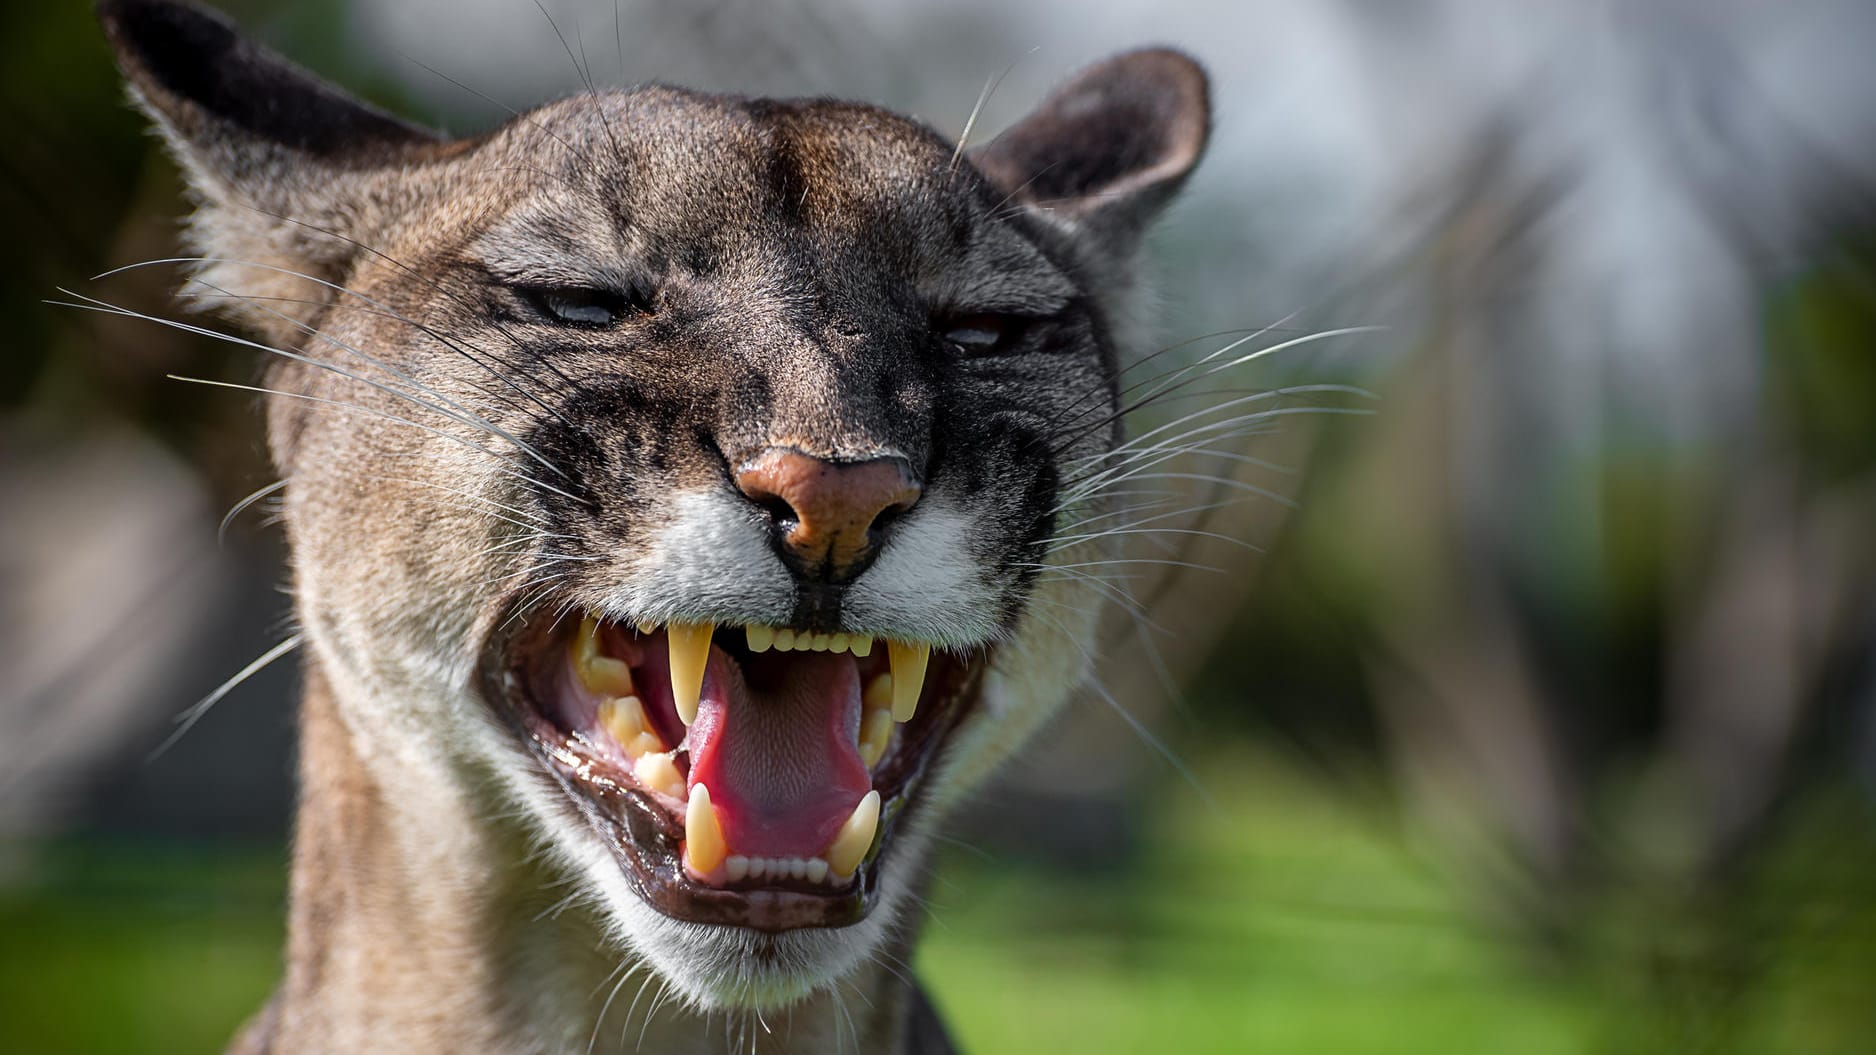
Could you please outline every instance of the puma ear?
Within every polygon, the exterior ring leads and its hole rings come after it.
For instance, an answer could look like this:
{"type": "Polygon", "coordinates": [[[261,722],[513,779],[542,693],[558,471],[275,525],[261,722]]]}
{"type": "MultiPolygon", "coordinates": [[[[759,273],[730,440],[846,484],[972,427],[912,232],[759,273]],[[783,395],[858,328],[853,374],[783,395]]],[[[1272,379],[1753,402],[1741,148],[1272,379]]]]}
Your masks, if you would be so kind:
{"type": "Polygon", "coordinates": [[[1124,257],[1135,248],[1149,221],[1171,198],[1202,155],[1209,133],[1208,79],[1195,61],[1177,51],[1155,48],[1122,53],[1084,70],[1017,124],[971,155],[979,170],[1005,194],[1058,221],[1109,254],[1124,257]]]}
{"type": "Polygon", "coordinates": [[[243,152],[292,153],[311,160],[347,167],[386,159],[408,148],[435,142],[436,136],[349,96],[245,36],[220,13],[178,0],[100,0],[96,13],[140,104],[181,149],[204,159],[237,160],[243,152]]]}
{"type": "Polygon", "coordinates": [[[440,142],[439,137],[357,100],[242,35],[230,21],[214,11],[176,0],[99,0],[96,11],[136,102],[160,128],[200,204],[188,230],[194,247],[213,261],[198,267],[197,276],[217,305],[271,337],[297,342],[302,336],[282,314],[307,316],[332,295],[320,282],[338,282],[372,216],[364,203],[380,199],[366,186],[373,174],[415,160],[440,142]]]}

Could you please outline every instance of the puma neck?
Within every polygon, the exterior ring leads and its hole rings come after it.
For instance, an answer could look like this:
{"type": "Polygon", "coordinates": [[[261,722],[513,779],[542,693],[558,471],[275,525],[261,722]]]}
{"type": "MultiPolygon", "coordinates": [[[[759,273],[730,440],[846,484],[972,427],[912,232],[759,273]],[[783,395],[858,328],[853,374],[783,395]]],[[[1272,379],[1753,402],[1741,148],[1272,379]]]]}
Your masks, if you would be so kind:
{"type": "Polygon", "coordinates": [[[397,779],[360,754],[344,723],[331,683],[309,658],[299,724],[301,797],[294,840],[284,977],[275,994],[230,1049],[236,1055],[384,1050],[512,1053],[649,1052],[690,1055],[756,1051],[771,1055],[843,1052],[935,1054],[952,1050],[922,993],[887,965],[908,955],[906,937],[841,983],[838,994],[823,992],[764,1022],[752,1012],[697,1014],[668,998],[648,966],[604,939],[607,924],[531,846],[518,822],[491,815],[494,800],[465,802],[458,786],[397,779]]]}

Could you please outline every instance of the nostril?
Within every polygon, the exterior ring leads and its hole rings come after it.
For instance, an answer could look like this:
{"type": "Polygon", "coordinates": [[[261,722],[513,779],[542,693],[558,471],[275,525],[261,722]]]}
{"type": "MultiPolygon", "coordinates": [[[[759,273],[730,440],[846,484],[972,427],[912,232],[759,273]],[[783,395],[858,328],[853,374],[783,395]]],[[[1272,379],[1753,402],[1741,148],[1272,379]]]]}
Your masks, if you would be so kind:
{"type": "Polygon", "coordinates": [[[784,499],[775,495],[750,495],[751,499],[773,524],[785,531],[790,529],[798,519],[795,509],[784,499]]]}
{"type": "Polygon", "coordinates": [[[868,528],[869,533],[876,538],[901,519],[913,506],[915,500],[902,500],[887,506],[877,514],[868,528]]]}
{"type": "Polygon", "coordinates": [[[883,531],[905,513],[919,498],[920,486],[908,462],[901,458],[883,457],[854,462],[828,461],[788,448],[771,448],[743,465],[734,476],[737,488],[777,526],[776,544],[802,575],[843,579],[861,572],[879,547],[883,531]]]}

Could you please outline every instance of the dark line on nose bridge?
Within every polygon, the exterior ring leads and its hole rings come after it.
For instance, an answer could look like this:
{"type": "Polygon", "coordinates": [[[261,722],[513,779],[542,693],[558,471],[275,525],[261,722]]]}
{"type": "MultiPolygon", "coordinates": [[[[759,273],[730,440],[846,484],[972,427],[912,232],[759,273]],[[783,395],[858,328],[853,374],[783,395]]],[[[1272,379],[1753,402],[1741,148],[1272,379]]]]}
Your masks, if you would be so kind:
{"type": "Polygon", "coordinates": [[[839,631],[844,590],[838,587],[807,585],[798,586],[795,606],[790,618],[790,626],[797,629],[809,629],[830,633],[839,631]]]}
{"type": "Polygon", "coordinates": [[[779,218],[793,227],[804,222],[805,202],[809,184],[795,130],[785,118],[775,117],[770,120],[770,153],[766,170],[768,193],[772,196],[779,218]]]}

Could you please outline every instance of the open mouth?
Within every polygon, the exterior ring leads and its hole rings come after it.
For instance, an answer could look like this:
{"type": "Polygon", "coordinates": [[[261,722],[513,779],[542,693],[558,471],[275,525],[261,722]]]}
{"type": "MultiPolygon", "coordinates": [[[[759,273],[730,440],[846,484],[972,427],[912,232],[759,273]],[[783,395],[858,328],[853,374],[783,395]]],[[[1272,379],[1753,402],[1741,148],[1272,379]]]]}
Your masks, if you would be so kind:
{"type": "Polygon", "coordinates": [[[489,698],[504,701],[508,719],[610,847],[642,899],[671,918],[770,930],[848,925],[863,919],[875,899],[877,862],[946,736],[976,701],[986,656],[935,649],[926,643],[758,626],[633,626],[588,615],[521,630],[496,647],[489,698]]]}

